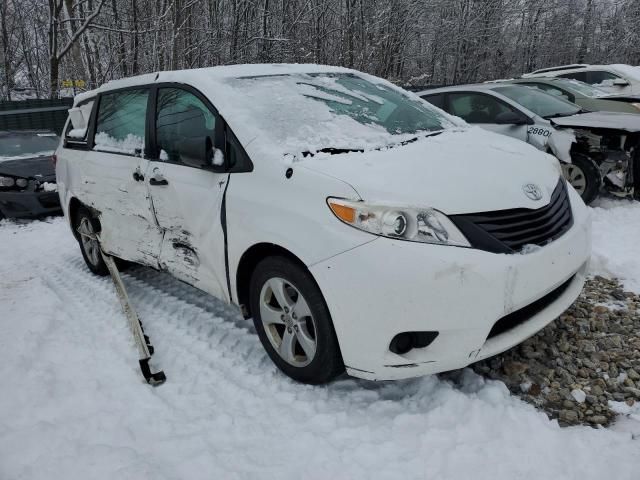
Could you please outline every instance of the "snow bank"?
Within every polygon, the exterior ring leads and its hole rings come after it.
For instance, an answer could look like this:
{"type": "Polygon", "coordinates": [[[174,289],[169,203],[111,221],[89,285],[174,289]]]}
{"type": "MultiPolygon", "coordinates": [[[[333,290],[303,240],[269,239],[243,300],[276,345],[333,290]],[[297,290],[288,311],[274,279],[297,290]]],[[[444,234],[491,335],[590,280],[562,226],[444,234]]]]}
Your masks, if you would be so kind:
{"type": "Polygon", "coordinates": [[[591,263],[591,273],[620,278],[626,287],[636,292],[640,292],[640,252],[637,241],[640,237],[640,202],[627,200],[600,199],[595,201],[592,208],[593,220],[593,253],[591,263]]]}
{"type": "MultiPolygon", "coordinates": [[[[251,326],[232,309],[163,274],[137,267],[124,276],[131,296],[156,347],[156,360],[167,373],[168,382],[155,390],[141,381],[135,351],[110,280],[89,274],[64,218],[47,222],[20,223],[0,221],[0,379],[0,478],[53,479],[244,479],[263,478],[294,479],[422,479],[426,478],[561,479],[636,479],[640,445],[628,433],[582,427],[560,428],[557,423],[509,394],[503,383],[485,380],[468,370],[446,381],[435,376],[410,381],[374,383],[345,378],[323,388],[296,384],[281,375],[265,354],[251,326]]],[[[628,220],[618,212],[602,209],[619,222],[628,220]]],[[[626,228],[611,221],[611,229],[626,228]]]]}

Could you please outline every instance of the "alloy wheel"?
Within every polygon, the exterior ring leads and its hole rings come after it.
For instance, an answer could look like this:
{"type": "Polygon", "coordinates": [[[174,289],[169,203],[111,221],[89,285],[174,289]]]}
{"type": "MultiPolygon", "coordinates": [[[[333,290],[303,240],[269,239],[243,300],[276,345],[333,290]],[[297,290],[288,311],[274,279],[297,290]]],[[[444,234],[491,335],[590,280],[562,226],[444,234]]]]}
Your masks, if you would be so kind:
{"type": "Polygon", "coordinates": [[[581,168],[574,164],[563,164],[562,166],[563,174],[565,178],[576,191],[582,196],[587,188],[587,180],[585,174],[581,168]]]}
{"type": "Polygon", "coordinates": [[[307,302],[298,289],[290,282],[282,278],[275,277],[270,279],[263,285],[260,295],[260,317],[266,334],[271,344],[280,357],[289,364],[296,367],[304,367],[310,364],[315,356],[317,348],[316,331],[316,323],[307,302]]]}
{"type": "Polygon", "coordinates": [[[100,261],[101,256],[99,243],[94,229],[90,219],[83,216],[76,231],[80,234],[83,248],[87,257],[93,266],[98,266],[100,261]]]}

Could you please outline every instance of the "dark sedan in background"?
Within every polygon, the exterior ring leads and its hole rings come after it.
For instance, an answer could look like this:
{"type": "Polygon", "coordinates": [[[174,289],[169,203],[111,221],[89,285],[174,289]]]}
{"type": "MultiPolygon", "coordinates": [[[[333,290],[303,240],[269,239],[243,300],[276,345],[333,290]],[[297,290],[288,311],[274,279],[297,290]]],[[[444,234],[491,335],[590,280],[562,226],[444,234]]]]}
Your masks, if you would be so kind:
{"type": "Polygon", "coordinates": [[[49,131],[28,130],[30,131],[0,131],[0,218],[8,217],[13,218],[30,218],[61,213],[57,191],[53,155],[59,143],[59,138],[56,134],[49,131]]]}

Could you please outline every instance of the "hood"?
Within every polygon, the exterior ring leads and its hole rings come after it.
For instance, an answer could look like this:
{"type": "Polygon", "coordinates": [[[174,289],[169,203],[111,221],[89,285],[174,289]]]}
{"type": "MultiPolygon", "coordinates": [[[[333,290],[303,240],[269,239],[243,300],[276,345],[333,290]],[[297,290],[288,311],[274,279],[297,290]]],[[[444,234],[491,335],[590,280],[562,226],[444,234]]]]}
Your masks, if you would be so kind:
{"type": "Polygon", "coordinates": [[[350,184],[358,193],[363,200],[395,206],[414,206],[435,208],[447,214],[458,214],[517,208],[539,208],[547,204],[559,178],[558,161],[550,155],[546,154],[523,142],[476,128],[461,130],[449,130],[437,135],[430,136],[409,144],[377,151],[331,155],[319,154],[301,161],[301,166],[337,178],[350,184]],[[539,186],[544,196],[536,202],[525,195],[523,187],[532,183],[539,186]]]}
{"type": "Polygon", "coordinates": [[[28,178],[45,179],[55,176],[55,168],[49,155],[45,157],[28,158],[4,161],[0,162],[0,174],[10,175],[12,176],[28,178]]]}
{"type": "Polygon", "coordinates": [[[570,116],[554,118],[550,119],[551,124],[555,126],[574,128],[598,128],[619,130],[632,133],[640,131],[640,115],[631,113],[625,113],[601,111],[574,115],[570,116]]]}
{"type": "Polygon", "coordinates": [[[640,102],[640,95],[620,94],[614,94],[610,95],[606,95],[596,98],[599,98],[607,100],[612,100],[626,102],[640,102]]]}

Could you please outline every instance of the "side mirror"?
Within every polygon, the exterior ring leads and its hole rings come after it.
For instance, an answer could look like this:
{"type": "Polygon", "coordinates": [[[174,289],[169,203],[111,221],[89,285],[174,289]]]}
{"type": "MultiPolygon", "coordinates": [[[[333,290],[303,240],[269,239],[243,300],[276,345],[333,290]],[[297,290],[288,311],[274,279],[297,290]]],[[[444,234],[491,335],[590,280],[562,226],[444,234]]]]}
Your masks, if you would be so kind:
{"type": "Polygon", "coordinates": [[[208,135],[204,137],[196,137],[187,139],[183,141],[180,149],[181,153],[182,162],[188,166],[210,170],[221,173],[227,171],[227,162],[223,152],[219,149],[213,147],[212,140],[208,135]]]}
{"type": "Polygon", "coordinates": [[[629,82],[626,80],[622,78],[617,78],[613,80],[613,85],[618,86],[624,87],[629,85],[629,82]]]}
{"type": "Polygon", "coordinates": [[[531,119],[522,114],[512,111],[504,112],[498,114],[495,118],[495,123],[501,125],[523,125],[531,123],[531,119]]]}

